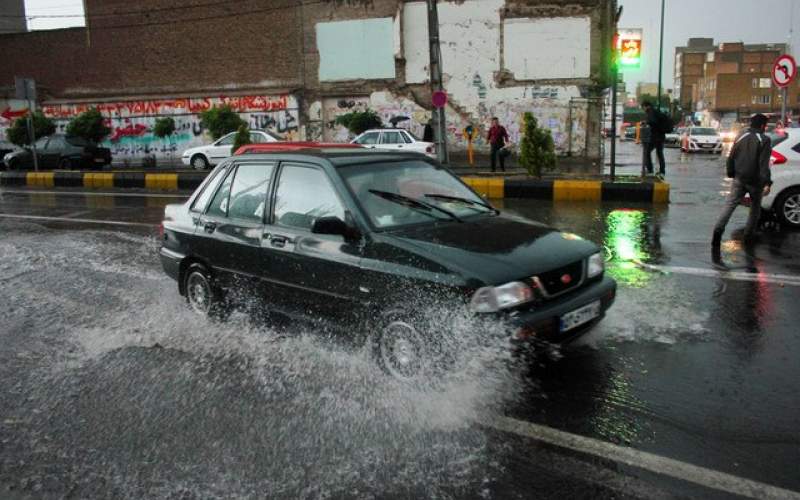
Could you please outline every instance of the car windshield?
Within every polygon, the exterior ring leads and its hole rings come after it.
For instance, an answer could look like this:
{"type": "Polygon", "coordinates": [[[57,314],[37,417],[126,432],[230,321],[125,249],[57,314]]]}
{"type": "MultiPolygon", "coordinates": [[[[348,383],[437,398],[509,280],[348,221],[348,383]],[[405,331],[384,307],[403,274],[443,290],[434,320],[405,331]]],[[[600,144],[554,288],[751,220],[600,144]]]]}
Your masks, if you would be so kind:
{"type": "Polygon", "coordinates": [[[693,135],[708,136],[714,136],[718,135],[717,131],[715,129],[711,128],[695,128],[691,130],[691,134],[693,135]]]}
{"type": "Polygon", "coordinates": [[[495,210],[469,189],[447,170],[422,160],[400,161],[352,165],[341,167],[339,171],[373,225],[380,229],[390,228],[432,221],[436,219],[453,220],[480,214],[492,214],[495,210]]]}

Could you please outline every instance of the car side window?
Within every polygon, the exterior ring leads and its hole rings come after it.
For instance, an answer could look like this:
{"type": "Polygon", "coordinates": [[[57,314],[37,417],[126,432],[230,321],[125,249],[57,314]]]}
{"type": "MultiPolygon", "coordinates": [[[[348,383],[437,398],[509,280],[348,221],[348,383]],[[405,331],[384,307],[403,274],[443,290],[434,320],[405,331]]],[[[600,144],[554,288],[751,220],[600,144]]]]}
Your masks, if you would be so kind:
{"type": "Polygon", "coordinates": [[[800,143],[798,143],[792,148],[794,152],[800,153],[800,143]]]}
{"type": "Polygon", "coordinates": [[[296,165],[289,165],[282,168],[275,197],[274,220],[275,225],[307,230],[311,230],[314,222],[317,218],[333,216],[345,220],[344,207],[324,172],[316,168],[296,165]]]}
{"type": "Polygon", "coordinates": [[[255,144],[267,142],[263,135],[259,133],[252,132],[251,131],[250,136],[251,143],[255,144]]]}
{"type": "Polygon", "coordinates": [[[274,166],[270,164],[242,164],[237,169],[231,190],[228,211],[228,217],[261,222],[263,219],[267,197],[267,190],[274,166]]]}
{"type": "Polygon", "coordinates": [[[216,193],[207,211],[208,215],[218,216],[223,217],[227,216],[228,210],[229,196],[231,188],[231,184],[234,176],[234,169],[230,169],[229,173],[216,193]]]}
{"type": "Polygon", "coordinates": [[[401,136],[405,142],[405,143],[409,144],[413,142],[413,140],[409,134],[405,132],[401,132],[401,136]]]}
{"type": "Polygon", "coordinates": [[[35,147],[40,150],[44,150],[45,149],[49,139],[51,139],[48,137],[42,137],[35,142],[35,147]]]}
{"type": "Polygon", "coordinates": [[[390,132],[384,132],[381,141],[382,144],[401,144],[405,142],[401,137],[401,133],[394,131],[390,132]]]}
{"type": "Polygon", "coordinates": [[[355,142],[359,144],[366,145],[372,145],[378,143],[379,136],[379,132],[371,132],[363,135],[355,142]]]}
{"type": "Polygon", "coordinates": [[[231,134],[227,136],[226,136],[219,140],[219,141],[216,145],[218,146],[233,145],[234,140],[235,138],[235,134],[231,134]]]}
{"type": "Polygon", "coordinates": [[[202,213],[205,209],[212,195],[213,195],[221,177],[220,172],[224,172],[225,168],[213,170],[210,175],[211,177],[204,187],[202,191],[194,201],[191,207],[191,211],[202,213]]]}
{"type": "Polygon", "coordinates": [[[54,137],[49,141],[47,148],[49,150],[56,150],[65,149],[67,145],[65,140],[60,137],[54,137]]]}

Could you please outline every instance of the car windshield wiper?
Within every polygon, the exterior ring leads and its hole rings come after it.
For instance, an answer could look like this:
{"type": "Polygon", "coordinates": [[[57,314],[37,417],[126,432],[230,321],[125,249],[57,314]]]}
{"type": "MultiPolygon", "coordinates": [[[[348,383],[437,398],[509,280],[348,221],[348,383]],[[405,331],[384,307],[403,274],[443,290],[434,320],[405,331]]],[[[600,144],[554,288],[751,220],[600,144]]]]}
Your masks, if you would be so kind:
{"type": "Polygon", "coordinates": [[[407,207],[424,211],[424,213],[429,213],[433,210],[440,212],[457,221],[462,222],[460,218],[450,211],[414,198],[409,197],[396,193],[385,191],[371,189],[368,191],[372,194],[407,207]]]}
{"type": "Polygon", "coordinates": [[[479,206],[487,209],[498,215],[500,214],[500,211],[494,207],[488,204],[481,202],[465,198],[447,195],[430,193],[423,195],[427,198],[437,199],[449,201],[463,202],[464,203],[473,206],[479,206]]]}

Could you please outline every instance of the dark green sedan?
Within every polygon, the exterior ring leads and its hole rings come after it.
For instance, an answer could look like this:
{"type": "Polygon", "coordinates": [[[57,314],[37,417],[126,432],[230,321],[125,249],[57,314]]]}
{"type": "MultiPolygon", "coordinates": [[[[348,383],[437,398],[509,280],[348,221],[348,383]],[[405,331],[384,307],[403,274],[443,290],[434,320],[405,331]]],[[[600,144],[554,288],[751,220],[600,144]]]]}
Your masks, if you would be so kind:
{"type": "Polygon", "coordinates": [[[266,307],[293,316],[349,326],[348,332],[364,332],[380,365],[398,378],[415,377],[426,362],[439,333],[421,312],[434,305],[463,310],[473,318],[497,320],[513,344],[543,341],[562,343],[574,339],[598,323],[615,299],[616,281],[604,275],[604,257],[597,245],[572,234],[561,232],[538,223],[500,213],[450,171],[421,154],[307,146],[235,156],[217,166],[185,204],[166,206],[160,255],[164,271],[178,282],[178,290],[196,312],[220,319],[239,301],[258,298],[266,307]]]}

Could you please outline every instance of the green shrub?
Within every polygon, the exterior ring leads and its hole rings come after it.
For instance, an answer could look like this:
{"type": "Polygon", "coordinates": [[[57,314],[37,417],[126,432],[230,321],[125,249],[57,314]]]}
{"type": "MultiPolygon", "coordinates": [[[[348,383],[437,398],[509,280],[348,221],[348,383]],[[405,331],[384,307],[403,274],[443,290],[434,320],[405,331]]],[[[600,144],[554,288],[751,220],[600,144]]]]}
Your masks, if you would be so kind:
{"type": "Polygon", "coordinates": [[[204,128],[208,130],[213,139],[216,140],[225,135],[231,132],[237,131],[242,125],[247,126],[246,122],[235,112],[227,105],[219,107],[214,107],[200,114],[201,124],[204,128]]]}
{"type": "MultiPolygon", "coordinates": [[[[8,141],[18,146],[30,144],[27,127],[27,117],[25,116],[15,120],[10,128],[6,129],[6,136],[8,141]]],[[[39,138],[53,134],[55,131],[56,127],[53,121],[40,112],[35,112],[33,115],[34,141],[39,138]]]]}
{"type": "Polygon", "coordinates": [[[523,134],[521,140],[519,163],[527,170],[530,175],[541,178],[543,170],[551,170],[555,168],[556,164],[555,145],[550,130],[542,128],[539,128],[536,120],[532,113],[526,112],[523,116],[523,134]]]}
{"type": "Polygon", "coordinates": [[[153,129],[153,134],[157,137],[162,139],[170,136],[174,133],[176,129],[176,125],[174,119],[170,117],[163,117],[156,119],[153,129]]]}
{"type": "Polygon", "coordinates": [[[250,136],[249,128],[243,124],[239,128],[235,136],[234,141],[232,148],[231,154],[235,153],[242,145],[249,144],[251,143],[250,136]]]}
{"type": "Polygon", "coordinates": [[[104,124],[105,120],[99,111],[95,108],[91,108],[72,119],[67,126],[66,131],[66,135],[83,138],[89,141],[96,143],[100,142],[111,133],[111,129],[104,124]]]}
{"type": "Polygon", "coordinates": [[[353,111],[340,116],[336,118],[336,124],[341,125],[347,128],[351,134],[358,135],[370,129],[378,128],[382,127],[382,121],[379,115],[373,110],[367,109],[363,111],[353,111]]]}

